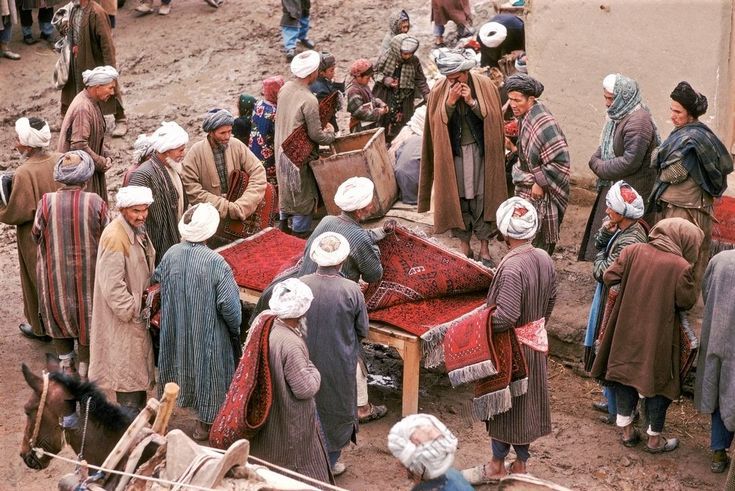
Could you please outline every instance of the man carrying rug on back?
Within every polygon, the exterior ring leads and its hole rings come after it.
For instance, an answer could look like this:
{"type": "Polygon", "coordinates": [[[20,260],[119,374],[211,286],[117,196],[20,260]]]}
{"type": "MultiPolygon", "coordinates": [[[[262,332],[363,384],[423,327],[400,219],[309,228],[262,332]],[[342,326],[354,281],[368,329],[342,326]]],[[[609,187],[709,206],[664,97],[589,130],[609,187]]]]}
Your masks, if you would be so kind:
{"type": "Polygon", "coordinates": [[[495,415],[486,422],[492,444],[492,457],[489,463],[464,470],[463,474],[472,485],[496,482],[506,475],[505,460],[512,444],[517,457],[508,470],[512,473],[526,473],[526,463],[530,455],[529,448],[531,442],[551,432],[550,405],[547,382],[547,367],[548,341],[545,326],[554,307],[556,296],[556,283],[554,266],[550,257],[543,249],[535,248],[532,243],[538,228],[537,212],[531,203],[519,197],[513,197],[502,203],[496,213],[498,229],[504,238],[509,251],[499,264],[487,297],[488,305],[495,307],[491,315],[492,332],[501,332],[512,328],[518,340],[527,366],[528,386],[526,393],[513,397],[511,410],[495,415]]]}

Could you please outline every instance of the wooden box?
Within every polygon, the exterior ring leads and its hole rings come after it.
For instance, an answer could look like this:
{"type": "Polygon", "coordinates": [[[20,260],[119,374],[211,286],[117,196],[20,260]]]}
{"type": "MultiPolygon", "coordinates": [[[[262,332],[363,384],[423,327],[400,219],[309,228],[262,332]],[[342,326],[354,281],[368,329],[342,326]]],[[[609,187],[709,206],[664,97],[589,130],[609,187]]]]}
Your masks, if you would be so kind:
{"type": "Polygon", "coordinates": [[[372,180],[375,185],[375,194],[373,202],[375,210],[370,218],[383,217],[397,199],[398,190],[393,168],[390,161],[386,147],[383,128],[354,133],[337,138],[330,147],[331,154],[311,162],[311,166],[328,213],[332,215],[337,215],[342,211],[334,204],[334,196],[340,184],[349,178],[355,176],[366,177],[372,180]]]}

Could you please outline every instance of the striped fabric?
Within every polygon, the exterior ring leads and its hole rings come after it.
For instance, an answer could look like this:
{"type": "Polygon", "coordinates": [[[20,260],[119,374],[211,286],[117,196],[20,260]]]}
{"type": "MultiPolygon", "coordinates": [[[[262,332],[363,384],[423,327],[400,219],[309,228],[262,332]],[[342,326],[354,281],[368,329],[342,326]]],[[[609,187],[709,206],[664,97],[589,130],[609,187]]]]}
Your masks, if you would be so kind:
{"type": "Polygon", "coordinates": [[[65,187],[54,193],[46,193],[39,203],[32,232],[35,241],[38,245],[37,275],[38,279],[40,312],[47,334],[54,338],[78,338],[80,345],[89,346],[89,330],[92,314],[92,304],[98,243],[103,229],[109,221],[107,205],[97,193],[84,192],[79,187],[65,187]]]}

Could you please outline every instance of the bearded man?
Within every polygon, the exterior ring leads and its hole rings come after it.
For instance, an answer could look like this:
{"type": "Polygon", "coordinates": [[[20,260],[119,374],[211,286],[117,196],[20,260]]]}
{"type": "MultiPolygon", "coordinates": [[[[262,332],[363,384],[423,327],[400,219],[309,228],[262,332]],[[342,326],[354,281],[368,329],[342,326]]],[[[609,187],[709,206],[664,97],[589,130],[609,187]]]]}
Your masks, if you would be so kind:
{"type": "Polygon", "coordinates": [[[189,138],[187,132],[175,122],[164,122],[150,137],[150,157],[133,173],[128,184],[135,186],[143,186],[151,189],[154,200],[150,207],[146,223],[146,229],[156,251],[156,266],[160,263],[167,250],[174,245],[180,242],[180,237],[178,223],[188,205],[181,178],[183,168],[182,163],[189,138]]]}
{"type": "Polygon", "coordinates": [[[54,166],[60,154],[48,152],[51,136],[48,124],[40,118],[19,118],[15,123],[16,137],[16,148],[21,155],[22,163],[16,170],[12,179],[12,190],[6,207],[0,204],[0,222],[16,226],[18,256],[24,307],[26,321],[19,325],[20,332],[31,339],[49,340],[40,321],[36,275],[36,249],[32,236],[32,228],[38,202],[45,193],[55,191],[58,187],[53,178],[54,166]]]}

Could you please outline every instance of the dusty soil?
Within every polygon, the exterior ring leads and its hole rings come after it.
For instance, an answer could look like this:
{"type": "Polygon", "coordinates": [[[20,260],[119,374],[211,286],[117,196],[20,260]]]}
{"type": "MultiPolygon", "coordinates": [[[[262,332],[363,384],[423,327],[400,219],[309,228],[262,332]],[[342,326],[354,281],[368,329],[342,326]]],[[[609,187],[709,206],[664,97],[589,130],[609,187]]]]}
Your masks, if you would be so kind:
{"type": "MultiPolygon", "coordinates": [[[[262,77],[288,71],[281,52],[278,25],[280,10],[279,1],[228,0],[222,8],[213,10],[200,0],[175,1],[170,17],[150,16],[136,19],[131,0],[119,13],[115,35],[130,132],[124,139],[108,139],[116,165],[108,174],[109,185],[114,191],[131,159],[132,145],[137,135],[154,129],[163,120],[176,120],[188,129],[194,141],[200,136],[200,115],[211,107],[235,107],[239,92],[258,93],[262,77]]],[[[681,439],[681,449],[661,457],[622,447],[616,430],[599,422],[589,404],[599,397],[599,386],[570,369],[570,361],[579,357],[578,343],[586,318],[592,290],[589,265],[575,262],[576,252],[591,201],[591,192],[576,190],[562,232],[562,243],[554,257],[560,281],[560,296],[551,322],[555,337],[552,348],[557,357],[550,362],[553,433],[533,444],[529,472],[575,489],[721,489],[725,478],[709,473],[708,419],[694,413],[690,399],[674,403],[669,412],[668,433],[681,439]]],[[[22,361],[40,372],[44,353],[51,347],[21,337],[16,327],[23,319],[14,230],[3,225],[0,230],[0,286],[5,293],[0,310],[5,327],[0,335],[0,352],[7,377],[3,385],[5,396],[0,404],[0,473],[3,489],[54,490],[57,477],[74,469],[68,464],[55,463],[43,471],[29,471],[17,455],[25,422],[22,407],[29,394],[19,370],[22,361]]],[[[58,92],[50,88],[51,72],[56,56],[41,43],[31,47],[22,45],[17,31],[15,47],[24,56],[21,62],[0,61],[0,121],[5,129],[0,135],[0,169],[17,166],[12,125],[19,116],[41,115],[59,131],[58,92]]],[[[344,451],[348,471],[338,479],[338,485],[357,490],[408,489],[405,473],[387,451],[386,434],[400,416],[400,360],[377,348],[371,372],[388,377],[395,387],[372,386],[371,401],[388,405],[391,414],[383,420],[362,427],[358,445],[344,451]]],[[[390,0],[352,0],[344,4],[335,0],[314,0],[312,40],[337,55],[339,80],[346,73],[349,62],[358,57],[374,57],[386,29],[387,15],[395,6],[390,0]]],[[[461,442],[455,465],[460,468],[478,464],[489,459],[489,439],[483,425],[471,422],[469,410],[470,390],[450,388],[447,377],[422,370],[420,410],[437,415],[455,432],[461,442]]],[[[402,4],[412,14],[414,32],[424,42],[420,54],[425,57],[430,42],[429,1],[407,0],[402,4]]],[[[180,410],[173,425],[191,430],[191,419],[180,410]]],[[[491,16],[486,3],[474,6],[480,21],[491,16]]],[[[494,252],[499,259],[503,251],[497,243],[494,252]]]]}

